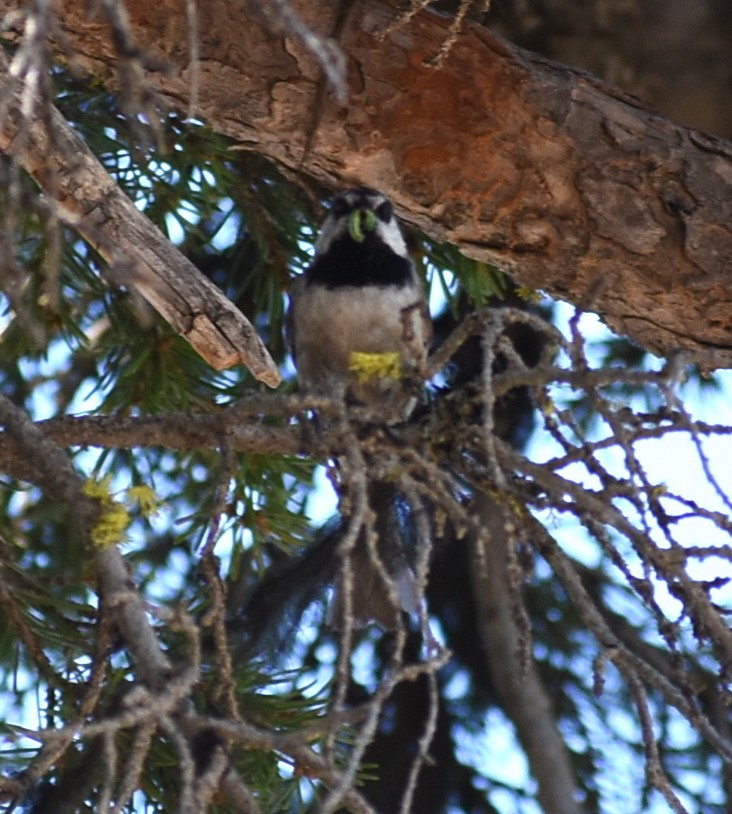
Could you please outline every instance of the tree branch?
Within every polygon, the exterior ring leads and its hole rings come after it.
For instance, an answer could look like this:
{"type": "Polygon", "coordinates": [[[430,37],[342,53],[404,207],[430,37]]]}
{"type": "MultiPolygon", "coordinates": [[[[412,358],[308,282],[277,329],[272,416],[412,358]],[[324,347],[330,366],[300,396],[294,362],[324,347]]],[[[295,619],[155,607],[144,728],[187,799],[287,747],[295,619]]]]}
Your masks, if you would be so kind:
{"type": "Polygon", "coordinates": [[[473,584],[484,653],[502,706],[515,725],[518,736],[538,785],[538,800],[545,814],[577,814],[580,810],[577,787],[566,745],[557,727],[550,697],[542,683],[533,658],[523,659],[524,652],[531,646],[525,639],[527,632],[517,623],[515,605],[521,599],[514,594],[520,588],[510,576],[512,559],[508,549],[515,543],[505,528],[508,518],[495,501],[480,494],[475,501],[480,526],[487,532],[474,540],[473,584]]]}
{"type": "MultiPolygon", "coordinates": [[[[231,0],[200,20],[200,108],[209,126],[285,166],[335,186],[365,182],[394,198],[405,218],[436,237],[455,243],[468,255],[499,265],[521,283],[599,312],[614,330],[629,335],[654,353],[668,354],[682,347],[700,355],[707,366],[732,366],[732,287],[725,263],[732,252],[732,146],[717,139],[676,125],[643,109],[636,99],[581,72],[554,64],[513,46],[476,24],[464,24],[440,68],[429,66],[448,36],[448,21],[424,10],[392,34],[386,34],[396,13],[386,0],[355,0],[338,42],[349,59],[347,106],[326,98],[318,110],[318,130],[309,138],[321,73],[317,61],[300,42],[273,36],[266,27],[257,27],[247,6],[231,0]]],[[[148,72],[148,81],[174,107],[186,109],[189,93],[185,48],[187,21],[183,2],[155,15],[142,0],[127,0],[134,40],[171,70],[148,72]]],[[[88,20],[82,7],[65,3],[57,9],[63,30],[93,72],[106,76],[117,58],[102,26],[88,20]]],[[[315,33],[332,31],[332,3],[309,2],[305,18],[315,33]]],[[[18,9],[21,0],[3,0],[0,9],[18,9]]]]}
{"type": "Polygon", "coordinates": [[[163,317],[214,368],[221,369],[244,363],[259,380],[274,388],[280,381],[279,371],[251,324],[229,299],[185,258],[135,206],[116,184],[96,158],[55,107],[44,104],[4,60],[0,61],[2,87],[0,125],[0,150],[17,159],[53,204],[55,215],[64,223],[72,227],[108,261],[111,282],[139,292],[163,317]]]}

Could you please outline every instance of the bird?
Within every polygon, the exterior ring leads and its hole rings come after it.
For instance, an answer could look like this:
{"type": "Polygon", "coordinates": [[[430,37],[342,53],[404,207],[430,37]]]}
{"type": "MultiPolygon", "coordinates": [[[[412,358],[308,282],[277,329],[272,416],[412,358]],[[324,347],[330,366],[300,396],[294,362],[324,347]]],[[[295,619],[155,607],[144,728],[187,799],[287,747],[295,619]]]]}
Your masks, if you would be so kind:
{"type": "MultiPolygon", "coordinates": [[[[375,190],[358,187],[335,197],[318,236],[313,262],[291,287],[286,332],[301,388],[309,392],[332,397],[340,395],[350,404],[376,408],[383,420],[391,401],[397,403],[405,393],[404,380],[425,370],[431,335],[431,324],[423,285],[410,256],[391,201],[375,190]]],[[[407,399],[403,413],[394,415],[397,420],[407,417],[412,403],[407,399]]]]}
{"type": "MultiPolygon", "coordinates": [[[[380,192],[364,187],[344,191],[334,198],[317,237],[312,263],[291,287],[286,332],[301,390],[364,408],[371,421],[392,425],[407,419],[418,402],[409,383],[425,375],[432,331],[425,289],[409,253],[392,202],[380,192]]],[[[387,630],[395,628],[402,610],[411,613],[418,609],[419,597],[404,538],[411,535],[404,499],[390,480],[375,480],[368,483],[367,493],[372,523],[361,528],[350,554],[351,579],[346,582],[342,570],[329,616],[332,626],[341,628],[347,607],[354,625],[360,627],[374,621],[387,630]],[[350,582],[348,602],[343,594],[350,582]]]]}

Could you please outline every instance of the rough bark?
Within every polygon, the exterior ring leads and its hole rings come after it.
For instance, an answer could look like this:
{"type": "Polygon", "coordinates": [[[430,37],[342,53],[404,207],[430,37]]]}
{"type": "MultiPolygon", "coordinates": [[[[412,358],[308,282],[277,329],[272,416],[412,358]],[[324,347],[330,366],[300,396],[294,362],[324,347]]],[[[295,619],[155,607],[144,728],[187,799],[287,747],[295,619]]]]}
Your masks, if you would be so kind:
{"type": "MultiPolygon", "coordinates": [[[[726,266],[732,250],[732,146],[717,139],[680,127],[643,109],[636,100],[582,73],[546,61],[510,45],[483,27],[466,24],[440,69],[427,66],[445,40],[447,21],[429,12],[419,13],[404,28],[383,36],[396,14],[392,6],[381,0],[354,0],[338,39],[348,58],[348,98],[345,105],[320,92],[320,71],[310,52],[299,42],[269,33],[240,3],[219,0],[199,15],[198,97],[200,112],[214,129],[286,166],[332,185],[363,184],[378,187],[396,201],[405,219],[459,246],[468,255],[498,264],[520,283],[597,311],[614,330],[630,336],[650,350],[664,355],[680,349],[704,353],[707,366],[732,366],[732,288],[726,266]]],[[[148,74],[151,82],[173,106],[188,108],[191,84],[185,5],[175,0],[157,4],[128,2],[136,42],[169,68],[148,74]]],[[[58,8],[65,33],[96,75],[109,74],[114,59],[105,24],[88,20],[74,3],[58,8]]],[[[316,31],[329,34],[334,24],[332,3],[303,2],[303,15],[316,31]]]]}

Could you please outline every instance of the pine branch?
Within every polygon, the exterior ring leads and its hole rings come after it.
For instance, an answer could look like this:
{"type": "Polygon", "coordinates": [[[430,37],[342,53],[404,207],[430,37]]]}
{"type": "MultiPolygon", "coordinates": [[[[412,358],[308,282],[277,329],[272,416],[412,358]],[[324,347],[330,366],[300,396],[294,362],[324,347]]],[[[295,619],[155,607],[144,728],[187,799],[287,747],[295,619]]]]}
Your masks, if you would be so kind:
{"type": "Polygon", "coordinates": [[[184,337],[207,362],[218,370],[244,363],[258,379],[275,388],[281,380],[277,367],[249,321],[218,288],[208,281],[155,227],[117,186],[94,155],[54,106],[38,97],[33,87],[0,55],[4,87],[0,99],[0,150],[18,161],[48,197],[55,217],[75,230],[110,263],[107,275],[111,284],[125,286],[142,295],[180,335],[184,337]]]}

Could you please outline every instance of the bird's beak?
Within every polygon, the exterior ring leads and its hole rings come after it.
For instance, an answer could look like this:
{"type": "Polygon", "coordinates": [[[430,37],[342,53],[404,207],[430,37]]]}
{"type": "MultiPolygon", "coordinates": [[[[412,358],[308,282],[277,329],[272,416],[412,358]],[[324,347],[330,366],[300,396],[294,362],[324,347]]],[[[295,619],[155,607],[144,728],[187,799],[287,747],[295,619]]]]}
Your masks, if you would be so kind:
{"type": "Polygon", "coordinates": [[[355,242],[360,243],[365,239],[365,233],[375,229],[377,219],[375,213],[370,209],[357,209],[352,212],[349,218],[348,226],[350,235],[355,242]]]}

